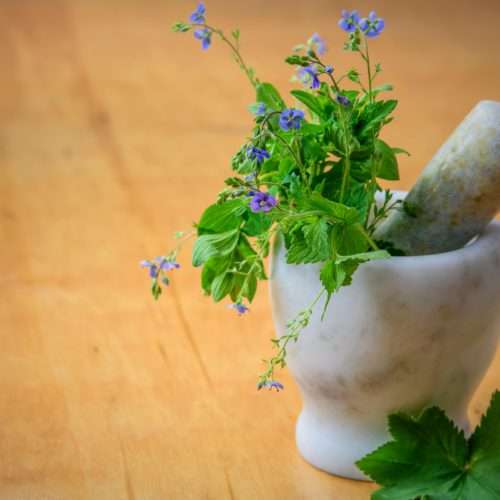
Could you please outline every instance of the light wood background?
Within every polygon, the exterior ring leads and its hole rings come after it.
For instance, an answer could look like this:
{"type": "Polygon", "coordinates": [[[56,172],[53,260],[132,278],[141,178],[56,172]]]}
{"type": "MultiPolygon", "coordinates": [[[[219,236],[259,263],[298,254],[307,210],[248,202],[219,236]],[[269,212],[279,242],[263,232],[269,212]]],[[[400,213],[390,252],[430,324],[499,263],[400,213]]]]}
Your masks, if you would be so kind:
{"type": "MultiPolygon", "coordinates": [[[[166,0],[0,0],[0,500],[328,499],[349,500],[368,499],[373,485],[335,478],[312,468],[299,457],[294,446],[294,423],[301,406],[298,391],[287,372],[282,375],[287,390],[278,394],[254,390],[261,358],[268,355],[273,332],[266,290],[262,290],[250,314],[243,318],[201,296],[197,271],[189,268],[189,251],[180,258],[184,268],[175,273],[174,282],[159,304],[150,299],[146,274],[137,261],[167,251],[174,230],[187,228],[215,197],[229,171],[229,159],[252,127],[246,106],[254,100],[252,91],[219,42],[204,54],[191,36],[169,33],[170,24],[189,15],[194,2],[166,0]]],[[[396,121],[387,128],[386,140],[413,153],[401,162],[402,180],[393,187],[409,187],[433,152],[479,99],[500,99],[499,2],[452,0],[434,2],[307,0],[208,1],[209,21],[226,28],[241,27],[243,50],[262,78],[289,88],[290,68],[281,62],[291,47],[317,31],[329,40],[331,61],[340,73],[355,61],[341,51],[343,36],[335,25],[341,8],[376,9],[387,20],[387,31],[371,45],[374,58],[383,62],[385,80],[394,83],[400,104],[396,121]]],[[[500,360],[498,356],[470,408],[474,421],[495,387],[500,386],[500,360]]]]}

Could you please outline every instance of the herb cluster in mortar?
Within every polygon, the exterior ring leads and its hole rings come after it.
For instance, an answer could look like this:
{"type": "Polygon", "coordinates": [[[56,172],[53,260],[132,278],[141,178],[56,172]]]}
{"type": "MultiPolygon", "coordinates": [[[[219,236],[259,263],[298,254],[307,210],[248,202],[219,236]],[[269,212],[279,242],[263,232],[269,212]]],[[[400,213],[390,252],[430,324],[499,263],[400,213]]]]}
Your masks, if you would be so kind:
{"type": "MultiPolygon", "coordinates": [[[[275,369],[286,365],[287,344],[297,340],[300,332],[307,326],[315,306],[322,305],[324,314],[332,295],[342,287],[349,285],[358,266],[370,260],[387,258],[396,251],[374,238],[375,227],[397,204],[389,190],[384,191],[383,202],[379,207],[375,202],[376,192],[383,191],[378,179],[395,180],[399,179],[396,155],[406,151],[390,146],[380,138],[382,128],[391,121],[397,100],[380,98],[382,94],[393,89],[389,84],[378,85],[381,66],[371,61],[368,40],[377,38],[384,29],[384,21],[373,12],[362,19],[356,11],[343,11],[338,25],[348,35],[343,49],[359,56],[364,66],[362,71],[352,69],[339,75],[336,67],[325,60],[326,44],[318,34],[313,34],[306,43],[295,47],[286,62],[296,68],[296,77],[304,88],[291,91],[292,97],[287,104],[273,84],[260,81],[241,55],[239,30],[232,31],[230,36],[207,23],[205,6],[201,2],[186,23],[176,23],[172,29],[177,32],[193,32],[205,51],[216,37],[226,44],[256,92],[256,101],[250,108],[254,116],[254,126],[251,134],[232,159],[233,176],[228,178],[215,203],[207,208],[196,225],[196,238],[192,258],[193,266],[202,268],[201,283],[203,291],[217,302],[230,297],[231,307],[240,314],[246,313],[256,293],[258,282],[267,279],[264,262],[269,253],[271,239],[278,234],[286,246],[288,264],[322,263],[320,274],[322,286],[313,302],[288,323],[286,334],[273,340],[275,355],[268,360],[257,386],[282,389],[283,385],[274,378],[275,369]]],[[[181,233],[178,248],[166,255],[141,264],[149,269],[153,296],[157,299],[169,281],[168,273],[179,267],[176,256],[181,244],[190,236],[181,233]]]]}

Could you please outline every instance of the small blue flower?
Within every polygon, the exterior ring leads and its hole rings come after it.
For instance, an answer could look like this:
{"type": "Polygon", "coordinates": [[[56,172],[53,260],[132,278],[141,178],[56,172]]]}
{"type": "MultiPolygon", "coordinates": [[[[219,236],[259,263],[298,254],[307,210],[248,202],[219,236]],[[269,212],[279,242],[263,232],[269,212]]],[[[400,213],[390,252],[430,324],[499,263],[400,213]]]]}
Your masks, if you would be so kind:
{"type": "Polygon", "coordinates": [[[352,32],[356,30],[360,21],[360,17],[357,11],[355,10],[352,11],[342,10],[342,16],[338,23],[338,24],[344,31],[348,32],[352,32]]]}
{"type": "Polygon", "coordinates": [[[161,256],[154,258],[155,262],[148,260],[144,260],[140,262],[141,267],[145,267],[149,269],[149,273],[150,277],[155,279],[158,278],[160,271],[169,271],[175,269],[179,269],[180,265],[174,260],[161,256]]]}
{"type": "Polygon", "coordinates": [[[304,85],[309,85],[311,89],[316,89],[320,87],[320,81],[318,77],[318,71],[315,65],[308,65],[310,66],[299,68],[299,78],[304,85]]]}
{"type": "Polygon", "coordinates": [[[301,127],[302,121],[304,118],[304,112],[301,110],[291,108],[287,109],[280,114],[279,123],[280,127],[285,131],[289,131],[291,129],[298,129],[301,127]]]}
{"type": "Polygon", "coordinates": [[[205,23],[205,14],[206,10],[205,6],[203,2],[200,2],[197,6],[196,10],[190,15],[190,21],[197,24],[201,24],[205,23]]]}
{"type": "Polygon", "coordinates": [[[331,74],[335,71],[334,70],[333,66],[329,65],[326,65],[324,69],[325,72],[331,74]]]}
{"type": "Polygon", "coordinates": [[[140,262],[141,267],[144,267],[149,268],[149,274],[151,278],[157,278],[158,276],[159,270],[157,265],[152,262],[147,260],[144,260],[140,262]]]}
{"type": "Polygon", "coordinates": [[[246,305],[245,305],[241,303],[232,303],[234,304],[230,304],[228,307],[233,309],[237,311],[240,316],[250,310],[249,309],[246,305]]]}
{"type": "Polygon", "coordinates": [[[352,103],[351,102],[346,96],[341,95],[337,95],[336,100],[337,102],[343,106],[347,107],[348,106],[352,103]]]}
{"type": "Polygon", "coordinates": [[[277,392],[284,389],[284,386],[280,382],[273,380],[270,381],[268,380],[261,382],[257,385],[258,390],[262,389],[263,388],[269,388],[269,390],[276,389],[277,392]]]}
{"type": "Polygon", "coordinates": [[[194,37],[202,41],[202,49],[205,50],[209,48],[211,44],[211,40],[212,32],[207,28],[202,28],[204,29],[199,29],[194,31],[194,37]]]}
{"type": "Polygon", "coordinates": [[[276,198],[268,193],[258,192],[252,192],[252,198],[249,204],[251,211],[255,213],[262,212],[268,212],[278,204],[276,198]]]}
{"type": "Polygon", "coordinates": [[[257,174],[256,172],[252,172],[252,173],[245,176],[244,179],[247,183],[251,183],[251,182],[255,181],[257,174]]]}
{"type": "Polygon", "coordinates": [[[261,116],[265,115],[267,111],[266,106],[263,102],[258,102],[253,110],[253,114],[256,116],[261,116]]]}
{"type": "Polygon", "coordinates": [[[310,38],[308,41],[308,45],[312,46],[318,55],[322,55],[326,53],[327,49],[325,41],[322,39],[318,33],[314,33],[310,38]]]}
{"type": "Polygon", "coordinates": [[[258,148],[254,146],[251,146],[247,148],[247,157],[252,160],[256,160],[257,164],[261,164],[264,160],[270,158],[270,154],[264,149],[258,148]]]}
{"type": "Polygon", "coordinates": [[[385,26],[385,21],[381,18],[377,18],[375,11],[371,11],[367,18],[363,18],[359,23],[359,27],[362,32],[368,37],[377,37],[383,30],[385,26]]]}

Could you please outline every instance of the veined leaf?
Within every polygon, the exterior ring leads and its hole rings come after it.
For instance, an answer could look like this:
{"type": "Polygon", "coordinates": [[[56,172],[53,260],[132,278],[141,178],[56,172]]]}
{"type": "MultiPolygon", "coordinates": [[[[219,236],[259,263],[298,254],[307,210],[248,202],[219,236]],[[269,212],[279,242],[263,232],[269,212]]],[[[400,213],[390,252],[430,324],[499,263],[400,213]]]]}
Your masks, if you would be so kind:
{"type": "Polygon", "coordinates": [[[346,205],[327,199],[317,192],[313,192],[310,196],[300,199],[298,203],[311,209],[322,211],[328,217],[335,221],[350,224],[355,222],[358,218],[358,212],[355,208],[346,206],[346,205]]]}
{"type": "Polygon", "coordinates": [[[393,149],[380,139],[375,140],[375,160],[374,158],[375,175],[380,178],[388,180],[399,180],[399,176],[398,163],[393,149]]]}
{"type": "Polygon", "coordinates": [[[241,200],[233,200],[222,203],[213,204],[206,209],[202,215],[197,227],[199,234],[210,233],[219,233],[238,228],[243,223],[242,214],[246,212],[246,208],[241,200]]]}
{"type": "Polygon", "coordinates": [[[500,496],[500,394],[498,390],[492,397],[490,406],[471,438],[467,442],[463,431],[459,430],[440,408],[434,407],[427,409],[418,417],[414,417],[400,413],[391,415],[389,419],[389,429],[394,441],[387,443],[357,462],[359,468],[383,487],[372,495],[372,500],[411,500],[418,497],[424,497],[430,500],[498,500],[500,496]]]}
{"type": "Polygon", "coordinates": [[[275,111],[280,111],[286,108],[286,105],[276,88],[271,84],[266,82],[257,84],[257,102],[261,102],[265,104],[268,109],[275,111]]]}
{"type": "Polygon", "coordinates": [[[235,248],[239,239],[239,231],[237,228],[232,230],[218,234],[207,234],[199,236],[196,241],[193,250],[192,261],[193,267],[198,267],[206,262],[212,257],[223,257],[229,255],[235,248]]]}
{"type": "Polygon", "coordinates": [[[323,116],[323,110],[321,105],[318,99],[312,94],[308,92],[301,90],[292,90],[291,93],[295,98],[301,102],[314,114],[318,116],[323,116]]]}
{"type": "Polygon", "coordinates": [[[324,218],[319,218],[315,217],[311,222],[299,224],[296,229],[290,232],[286,235],[285,240],[287,251],[287,262],[291,264],[296,264],[320,262],[328,259],[330,255],[329,234],[330,229],[328,224],[324,218]]]}

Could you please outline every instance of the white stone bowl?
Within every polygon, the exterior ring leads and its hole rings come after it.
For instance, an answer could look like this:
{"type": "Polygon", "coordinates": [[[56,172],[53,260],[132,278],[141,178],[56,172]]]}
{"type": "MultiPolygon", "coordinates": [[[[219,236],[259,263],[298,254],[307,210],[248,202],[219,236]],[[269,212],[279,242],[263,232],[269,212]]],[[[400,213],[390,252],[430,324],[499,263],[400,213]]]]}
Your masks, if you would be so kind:
{"type": "MultiPolygon", "coordinates": [[[[296,440],[299,451],[309,463],[327,472],[355,479],[366,479],[354,462],[389,439],[386,424],[388,414],[398,410],[419,411],[428,405],[438,404],[467,431],[467,408],[471,398],[491,362],[496,350],[500,325],[500,222],[492,222],[483,234],[464,248],[440,254],[394,258],[362,264],[355,274],[352,285],[343,288],[333,296],[324,319],[320,319],[322,304],[318,304],[309,325],[289,348],[288,364],[301,390],[304,404],[296,425],[296,440]]],[[[286,265],[284,245],[278,240],[273,252],[270,288],[274,320],[278,336],[284,335],[286,323],[311,302],[320,290],[319,265],[286,265]]]]}

